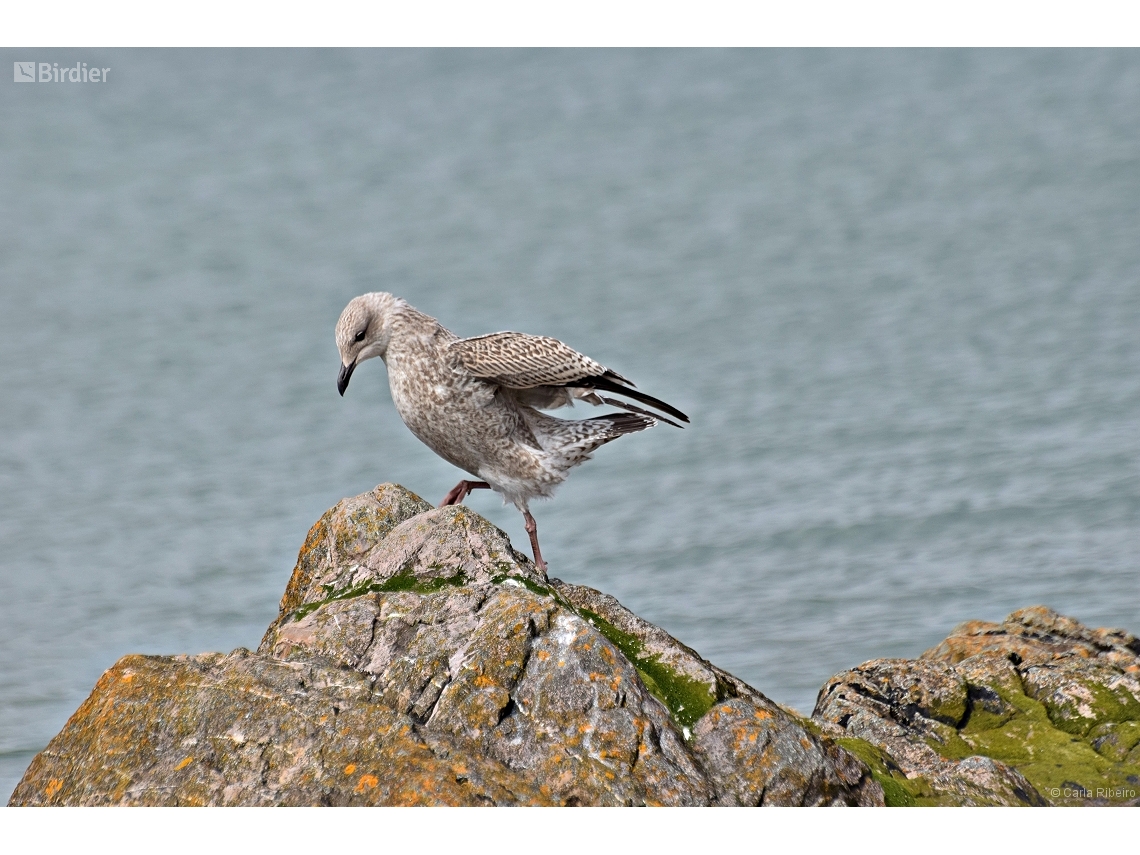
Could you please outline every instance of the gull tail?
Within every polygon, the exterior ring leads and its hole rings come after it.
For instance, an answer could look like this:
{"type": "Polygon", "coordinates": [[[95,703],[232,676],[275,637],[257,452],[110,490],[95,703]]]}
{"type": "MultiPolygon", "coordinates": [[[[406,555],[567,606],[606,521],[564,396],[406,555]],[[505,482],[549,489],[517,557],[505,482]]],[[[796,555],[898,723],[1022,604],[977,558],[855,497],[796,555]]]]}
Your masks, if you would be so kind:
{"type": "Polygon", "coordinates": [[[583,421],[593,423],[600,422],[609,427],[613,434],[609,439],[616,438],[621,435],[638,432],[652,427],[658,422],[659,418],[649,414],[621,413],[592,417],[583,421]]]}
{"type": "Polygon", "coordinates": [[[631,413],[635,413],[650,417],[657,421],[661,421],[678,428],[682,428],[683,426],[664,416],[657,414],[620,400],[604,396],[599,396],[600,400],[609,405],[618,407],[631,413]]]}
{"type": "Polygon", "coordinates": [[[624,435],[639,432],[652,427],[659,421],[656,417],[632,413],[611,413],[581,420],[558,419],[533,410],[523,409],[522,414],[546,454],[553,471],[560,473],[559,482],[565,477],[566,471],[590,458],[596,449],[624,435]]]}

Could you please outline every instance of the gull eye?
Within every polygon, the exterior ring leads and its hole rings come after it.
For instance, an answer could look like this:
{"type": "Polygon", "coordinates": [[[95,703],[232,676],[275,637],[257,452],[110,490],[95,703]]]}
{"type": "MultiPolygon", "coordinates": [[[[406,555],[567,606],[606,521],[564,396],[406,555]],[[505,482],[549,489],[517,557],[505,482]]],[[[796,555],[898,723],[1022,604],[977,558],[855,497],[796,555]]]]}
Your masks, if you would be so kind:
{"type": "Polygon", "coordinates": [[[361,342],[365,336],[366,330],[360,330],[355,336],[355,342],[361,342]]]}

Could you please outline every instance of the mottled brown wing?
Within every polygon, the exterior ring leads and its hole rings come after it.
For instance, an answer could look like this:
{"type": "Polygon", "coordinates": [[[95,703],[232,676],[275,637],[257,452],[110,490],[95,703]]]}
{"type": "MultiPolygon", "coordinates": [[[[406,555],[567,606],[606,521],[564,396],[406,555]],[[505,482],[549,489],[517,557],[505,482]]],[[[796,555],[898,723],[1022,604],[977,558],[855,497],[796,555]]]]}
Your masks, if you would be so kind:
{"type": "MultiPolygon", "coordinates": [[[[633,383],[619,374],[552,338],[512,332],[502,332],[454,341],[448,347],[459,363],[473,375],[514,390],[543,389],[550,393],[560,388],[607,391],[627,396],[686,422],[690,421],[687,415],[665,402],[636,390],[633,383]]],[[[604,402],[637,414],[646,415],[679,427],[675,422],[622,401],[596,395],[591,399],[582,395],[577,396],[596,404],[604,402]]],[[[563,405],[556,395],[542,395],[542,403],[533,402],[529,405],[555,407],[563,405]]]]}
{"type": "Polygon", "coordinates": [[[474,375],[510,388],[525,389],[548,385],[559,386],[590,377],[608,376],[623,380],[604,366],[553,338],[513,332],[501,332],[455,341],[449,347],[463,366],[474,375]]]}

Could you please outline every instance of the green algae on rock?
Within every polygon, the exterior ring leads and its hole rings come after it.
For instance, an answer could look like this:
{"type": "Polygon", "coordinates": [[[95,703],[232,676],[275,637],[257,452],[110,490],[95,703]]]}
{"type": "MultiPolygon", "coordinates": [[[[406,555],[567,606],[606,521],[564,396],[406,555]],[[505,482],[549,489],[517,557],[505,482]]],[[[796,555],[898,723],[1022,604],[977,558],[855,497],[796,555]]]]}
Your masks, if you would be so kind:
{"type": "Polygon", "coordinates": [[[281,605],[258,650],[188,657],[125,657],[107,672],[59,735],[34,760],[12,796],[11,804],[351,804],[708,805],[882,804],[882,790],[863,763],[819,732],[819,727],[788,712],[598,591],[546,578],[497,528],[462,505],[436,509],[394,484],[342,501],[320,519],[305,541],[281,605]]]}
{"type": "Polygon", "coordinates": [[[1040,605],[1012,613],[1002,624],[971,622],[958,626],[949,637],[918,660],[875,660],[836,676],[823,687],[813,715],[837,741],[862,758],[882,785],[888,804],[1140,804],[1140,641],[1123,630],[1093,629],[1040,605]]]}
{"type": "Polygon", "coordinates": [[[291,611],[307,600],[309,591],[320,568],[343,563],[383,537],[400,523],[430,509],[431,505],[416,495],[399,486],[385,484],[366,494],[343,500],[324,514],[310,530],[299,553],[297,563],[280,604],[282,614],[291,611]]]}

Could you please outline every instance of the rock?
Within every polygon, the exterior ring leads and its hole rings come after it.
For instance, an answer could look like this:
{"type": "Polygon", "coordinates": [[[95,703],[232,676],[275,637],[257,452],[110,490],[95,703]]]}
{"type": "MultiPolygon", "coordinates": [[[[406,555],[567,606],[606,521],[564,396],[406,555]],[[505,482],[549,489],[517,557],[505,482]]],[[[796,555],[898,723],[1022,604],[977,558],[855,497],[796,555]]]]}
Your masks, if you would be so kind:
{"type": "Polygon", "coordinates": [[[1001,625],[974,621],[957,626],[948,638],[917,660],[875,660],[833,677],[822,689],[813,716],[825,732],[867,762],[884,788],[888,804],[1140,804],[1140,641],[1120,629],[1093,629],[1040,605],[1014,612],[1001,625]]]}
{"type": "Polygon", "coordinates": [[[714,804],[747,806],[770,805],[806,805],[879,804],[880,789],[868,790],[865,797],[853,799],[851,793],[866,788],[868,769],[852,755],[819,735],[818,729],[742,681],[705,660],[659,628],[637,617],[612,597],[585,586],[573,586],[553,578],[551,585],[632,662],[649,690],[666,704],[711,780],[717,793],[714,804]]]}
{"type": "Polygon", "coordinates": [[[189,657],[125,657],[106,673],[57,737],[36,757],[10,799],[12,805],[194,804],[577,805],[709,805],[883,804],[882,789],[863,762],[822,734],[819,727],[776,704],[598,591],[545,578],[500,530],[462,505],[435,509],[396,485],[383,485],[370,493],[343,501],[317,521],[306,540],[275,619],[257,650],[189,657]]]}
{"type": "Polygon", "coordinates": [[[1127,673],[1140,673],[1140,639],[1120,629],[1091,629],[1072,618],[1063,616],[1044,606],[1035,606],[1012,612],[1001,625],[976,620],[961,624],[940,644],[922,655],[923,659],[938,659],[954,664],[982,653],[993,653],[1010,658],[1018,663],[1039,664],[1073,657],[1099,660],[1127,673]]]}
{"type": "Polygon", "coordinates": [[[59,736],[35,759],[11,798],[12,805],[285,805],[549,803],[529,780],[443,737],[427,740],[416,733],[413,719],[372,701],[373,688],[367,676],[348,670],[281,661],[239,649],[228,656],[168,657],[126,656],[105,674],[59,736]]]}
{"type": "Polygon", "coordinates": [[[743,698],[736,698],[716,705],[695,724],[694,751],[713,781],[718,804],[744,806],[769,805],[835,805],[872,803],[870,799],[853,801],[850,792],[863,786],[868,769],[852,755],[829,740],[816,738],[793,726],[769,704],[753,703],[743,698]]]}

